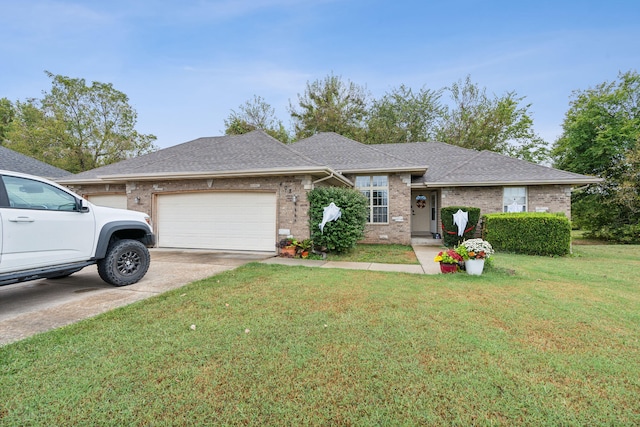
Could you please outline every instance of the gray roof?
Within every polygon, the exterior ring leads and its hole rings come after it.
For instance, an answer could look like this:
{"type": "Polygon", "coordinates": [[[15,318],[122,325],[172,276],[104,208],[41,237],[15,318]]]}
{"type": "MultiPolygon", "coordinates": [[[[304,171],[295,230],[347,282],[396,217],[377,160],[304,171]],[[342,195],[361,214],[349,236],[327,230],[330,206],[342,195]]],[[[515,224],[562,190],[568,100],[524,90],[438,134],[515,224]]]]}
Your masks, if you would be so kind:
{"type": "Polygon", "coordinates": [[[348,173],[395,172],[411,172],[413,185],[435,187],[456,186],[521,185],[552,184],[586,184],[599,181],[599,179],[547,167],[487,151],[478,151],[436,142],[366,145],[334,133],[321,133],[289,145],[284,144],[258,129],[247,134],[239,135],[201,138],[155,152],[60,179],[60,183],[81,183],[152,179],[184,179],[188,178],[275,175],[310,174],[316,176],[333,176],[342,184],[352,184],[340,174],[348,173]]]}
{"type": "Polygon", "coordinates": [[[65,182],[132,177],[164,177],[177,176],[242,173],[246,175],[278,172],[282,175],[287,171],[321,171],[327,169],[325,165],[310,159],[263,132],[258,130],[246,134],[226,136],[201,138],[141,156],[81,173],[69,178],[65,182]]]}
{"type": "Polygon", "coordinates": [[[46,178],[58,178],[70,175],[70,172],[53,166],[0,145],[0,169],[34,175],[46,178]]]}
{"type": "Polygon", "coordinates": [[[417,143],[383,144],[376,146],[382,151],[415,161],[422,158],[430,167],[425,175],[413,179],[414,184],[423,184],[429,186],[443,186],[448,185],[459,186],[498,185],[511,184],[515,185],[556,184],[585,184],[600,181],[596,178],[564,171],[514,158],[489,151],[478,151],[436,142],[421,142],[417,143]]]}
{"type": "Polygon", "coordinates": [[[415,161],[398,156],[392,153],[379,150],[377,145],[366,145],[332,132],[318,134],[292,144],[291,147],[295,150],[342,173],[352,173],[381,170],[412,171],[419,171],[423,173],[427,168],[426,163],[421,160],[415,161]]]}

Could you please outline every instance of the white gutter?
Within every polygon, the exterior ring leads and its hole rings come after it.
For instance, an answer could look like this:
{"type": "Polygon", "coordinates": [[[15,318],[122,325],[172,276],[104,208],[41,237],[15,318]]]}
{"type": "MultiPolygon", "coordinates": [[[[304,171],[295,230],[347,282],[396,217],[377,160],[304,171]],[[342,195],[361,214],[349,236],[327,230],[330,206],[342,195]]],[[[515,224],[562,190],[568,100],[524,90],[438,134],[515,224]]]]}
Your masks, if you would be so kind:
{"type": "Polygon", "coordinates": [[[605,180],[603,178],[595,178],[575,179],[551,180],[534,180],[512,181],[492,181],[470,182],[435,182],[413,183],[411,185],[419,188],[442,187],[454,187],[505,186],[544,185],[583,185],[601,182],[605,180]]]}
{"type": "Polygon", "coordinates": [[[56,181],[62,184],[94,184],[117,183],[131,181],[174,180],[196,179],[229,178],[267,176],[300,175],[313,175],[324,174],[329,175],[323,178],[328,179],[333,178],[347,185],[353,186],[352,182],[340,174],[328,168],[320,168],[312,169],[305,167],[300,168],[272,169],[238,170],[216,172],[181,172],[169,173],[165,172],[153,173],[127,174],[101,175],[94,178],[74,179],[73,177],[63,178],[56,181]]]}
{"type": "Polygon", "coordinates": [[[428,166],[421,166],[417,167],[413,167],[409,168],[405,167],[383,168],[385,167],[377,168],[355,169],[348,169],[340,170],[340,173],[344,174],[348,173],[349,174],[377,173],[387,173],[408,172],[412,172],[419,173],[423,175],[428,171],[428,166]]]}

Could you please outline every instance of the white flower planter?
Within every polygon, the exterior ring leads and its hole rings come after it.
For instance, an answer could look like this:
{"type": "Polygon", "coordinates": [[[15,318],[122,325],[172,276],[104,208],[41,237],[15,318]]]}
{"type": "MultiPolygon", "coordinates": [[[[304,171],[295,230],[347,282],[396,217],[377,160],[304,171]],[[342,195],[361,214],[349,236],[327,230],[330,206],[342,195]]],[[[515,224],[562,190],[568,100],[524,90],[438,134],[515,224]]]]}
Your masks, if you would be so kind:
{"type": "Polygon", "coordinates": [[[483,259],[470,259],[465,261],[466,272],[471,275],[481,275],[483,271],[485,260],[483,259]]]}

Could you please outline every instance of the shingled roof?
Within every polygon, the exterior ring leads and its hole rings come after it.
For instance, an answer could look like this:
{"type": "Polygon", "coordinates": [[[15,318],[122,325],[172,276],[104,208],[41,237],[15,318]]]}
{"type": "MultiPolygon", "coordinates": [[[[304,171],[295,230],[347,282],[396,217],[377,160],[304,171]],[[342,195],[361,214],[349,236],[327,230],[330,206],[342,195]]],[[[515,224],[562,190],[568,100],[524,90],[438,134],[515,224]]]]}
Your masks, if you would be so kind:
{"type": "Polygon", "coordinates": [[[566,184],[577,185],[598,182],[599,178],[568,172],[514,158],[489,151],[478,151],[436,142],[421,142],[417,143],[381,144],[377,146],[379,150],[401,157],[415,161],[419,159],[429,163],[430,167],[424,176],[412,178],[414,185],[424,185],[430,187],[455,186],[525,185],[556,184],[566,184]]]}
{"type": "Polygon", "coordinates": [[[3,146],[0,146],[0,169],[39,176],[46,178],[58,178],[70,175],[68,171],[58,168],[48,164],[12,150],[3,146]]]}
{"type": "Polygon", "coordinates": [[[558,184],[577,185],[597,182],[601,179],[550,168],[488,151],[478,151],[436,142],[366,145],[335,133],[321,133],[289,145],[280,142],[262,131],[258,130],[240,135],[201,138],[141,156],[57,180],[65,184],[100,182],[115,182],[133,180],[174,179],[305,174],[322,177],[329,176],[343,184],[352,185],[342,174],[406,172],[412,174],[412,185],[425,187],[558,184]]]}
{"type": "Polygon", "coordinates": [[[334,175],[346,183],[350,182],[328,168],[323,163],[315,161],[294,150],[262,131],[254,131],[246,134],[226,136],[201,138],[134,158],[81,173],[60,181],[66,183],[100,181],[98,182],[138,179],[180,179],[196,177],[282,175],[293,174],[334,175]]]}
{"type": "Polygon", "coordinates": [[[320,133],[292,144],[292,148],[302,154],[332,168],[342,173],[359,173],[381,171],[401,171],[426,173],[427,167],[425,163],[412,160],[379,150],[377,145],[366,145],[332,132],[320,133]]]}

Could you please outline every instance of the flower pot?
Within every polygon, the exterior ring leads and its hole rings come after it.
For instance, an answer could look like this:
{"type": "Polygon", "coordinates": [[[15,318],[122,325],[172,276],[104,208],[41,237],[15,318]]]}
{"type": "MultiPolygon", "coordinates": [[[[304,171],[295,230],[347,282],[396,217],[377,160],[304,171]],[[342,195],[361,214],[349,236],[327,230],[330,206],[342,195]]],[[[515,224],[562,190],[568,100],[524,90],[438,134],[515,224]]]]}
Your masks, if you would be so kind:
{"type": "Polygon", "coordinates": [[[301,257],[305,259],[309,257],[309,251],[302,251],[301,253],[301,257]]]}
{"type": "Polygon", "coordinates": [[[440,268],[442,273],[456,273],[457,269],[457,264],[452,264],[440,263],[440,268]]]}
{"type": "Polygon", "coordinates": [[[296,254],[296,247],[294,246],[288,246],[280,249],[280,256],[285,257],[293,258],[296,254]]]}
{"type": "Polygon", "coordinates": [[[473,275],[481,275],[483,271],[485,260],[486,259],[470,259],[465,261],[466,270],[468,274],[473,275]]]}

